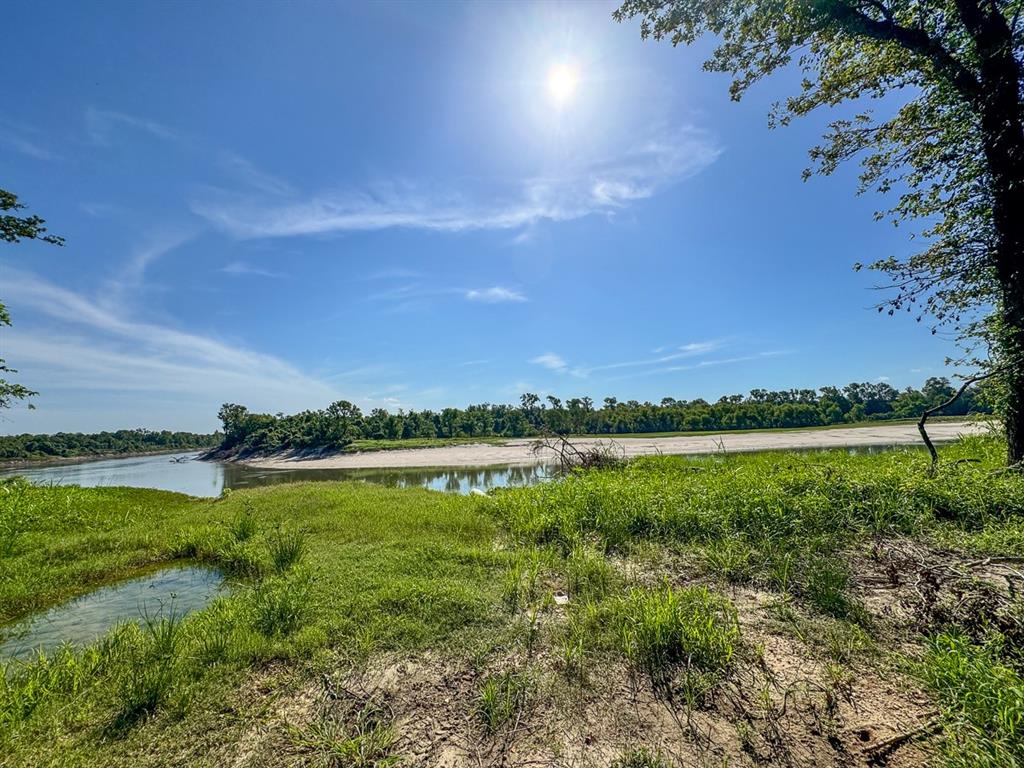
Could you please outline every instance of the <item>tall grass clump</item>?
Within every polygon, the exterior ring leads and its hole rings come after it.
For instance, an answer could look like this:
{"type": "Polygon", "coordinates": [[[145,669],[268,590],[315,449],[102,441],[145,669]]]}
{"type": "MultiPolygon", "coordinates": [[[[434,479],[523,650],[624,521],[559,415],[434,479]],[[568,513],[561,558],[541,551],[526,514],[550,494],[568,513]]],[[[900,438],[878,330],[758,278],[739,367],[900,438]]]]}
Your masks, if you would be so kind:
{"type": "Polygon", "coordinates": [[[574,548],[566,559],[566,571],[568,591],[572,600],[601,600],[616,590],[622,581],[621,576],[602,554],[589,547],[581,545],[574,548]]]}
{"type": "Polygon", "coordinates": [[[390,768],[400,763],[400,757],[395,750],[396,734],[394,726],[386,712],[371,703],[355,712],[327,712],[302,729],[292,729],[292,742],[303,751],[311,752],[321,758],[321,765],[343,768],[390,768]]]}
{"type": "Polygon", "coordinates": [[[183,639],[181,617],[173,612],[168,617],[146,617],[139,633],[141,637],[129,647],[129,657],[118,686],[118,706],[112,725],[112,731],[122,731],[152,713],[169,697],[176,683],[179,652],[183,639]]]}
{"type": "Polygon", "coordinates": [[[525,708],[531,685],[529,677],[520,672],[508,671],[488,678],[483,683],[477,706],[477,715],[486,732],[493,734],[518,717],[525,708]]]}
{"type": "Polygon", "coordinates": [[[941,746],[946,765],[952,768],[1001,768],[1024,765],[1024,680],[1020,671],[1003,661],[1001,643],[997,638],[984,644],[973,644],[965,637],[954,634],[939,634],[931,643],[923,667],[923,677],[939,701],[944,738],[941,746]]]}
{"type": "Polygon", "coordinates": [[[252,589],[250,599],[251,622],[253,627],[265,637],[285,636],[292,634],[305,623],[311,612],[310,600],[312,593],[312,581],[305,573],[289,577],[269,578],[252,589]]]}
{"type": "Polygon", "coordinates": [[[619,607],[619,624],[622,650],[635,667],[646,672],[656,687],[668,687],[677,671],[684,670],[693,681],[701,680],[703,688],[708,689],[730,669],[740,641],[740,633],[736,611],[730,601],[704,587],[697,587],[675,590],[667,586],[651,591],[634,589],[619,607]]]}
{"type": "Polygon", "coordinates": [[[236,542],[244,542],[248,541],[256,536],[259,530],[259,526],[251,504],[247,499],[243,503],[243,507],[235,516],[229,524],[228,529],[231,536],[236,542]]]}
{"type": "Polygon", "coordinates": [[[305,534],[299,530],[286,530],[279,524],[267,541],[270,557],[275,570],[279,573],[283,573],[294,567],[302,558],[306,549],[306,543],[305,534]]]}

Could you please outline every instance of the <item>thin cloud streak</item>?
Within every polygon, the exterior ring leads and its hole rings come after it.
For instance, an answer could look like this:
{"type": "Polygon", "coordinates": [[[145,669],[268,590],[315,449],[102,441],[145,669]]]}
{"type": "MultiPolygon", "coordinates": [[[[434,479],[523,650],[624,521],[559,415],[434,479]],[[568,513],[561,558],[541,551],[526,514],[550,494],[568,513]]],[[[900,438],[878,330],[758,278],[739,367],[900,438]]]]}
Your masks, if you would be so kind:
{"type": "Polygon", "coordinates": [[[465,297],[468,301],[491,304],[500,303],[520,303],[528,301],[527,297],[522,293],[500,286],[493,286],[493,287],[482,289],[472,289],[465,292],[465,297]]]}
{"type": "Polygon", "coordinates": [[[690,365],[668,366],[605,379],[609,382],[619,381],[648,376],[669,373],[698,370],[706,368],[754,361],[779,356],[791,354],[789,350],[772,350],[753,354],[713,360],[706,360],[690,365]]]}
{"type": "Polygon", "coordinates": [[[92,107],[88,107],[85,113],[86,133],[94,143],[104,145],[110,142],[110,135],[116,127],[127,127],[142,131],[156,138],[168,141],[180,141],[183,137],[179,132],[156,121],[113,110],[105,110],[92,107]]]}
{"type": "Polygon", "coordinates": [[[282,279],[287,277],[287,275],[269,270],[241,261],[234,261],[221,268],[219,272],[233,276],[250,276],[263,277],[275,279],[282,279]]]}
{"type": "Polygon", "coordinates": [[[58,155],[33,141],[24,137],[22,130],[16,129],[6,121],[0,121],[0,144],[5,146],[22,155],[41,161],[50,161],[58,159],[58,155]]]}
{"type": "Polygon", "coordinates": [[[708,137],[694,129],[686,129],[671,138],[647,142],[624,153],[618,158],[581,167],[561,175],[528,179],[505,190],[478,190],[474,193],[441,193],[416,186],[391,185],[319,195],[307,200],[285,204],[226,193],[192,201],[191,210],[235,238],[248,239],[391,229],[413,229],[450,233],[527,228],[542,221],[563,222],[597,214],[613,215],[633,202],[650,197],[667,186],[699,173],[718,158],[720,151],[708,137]]]}

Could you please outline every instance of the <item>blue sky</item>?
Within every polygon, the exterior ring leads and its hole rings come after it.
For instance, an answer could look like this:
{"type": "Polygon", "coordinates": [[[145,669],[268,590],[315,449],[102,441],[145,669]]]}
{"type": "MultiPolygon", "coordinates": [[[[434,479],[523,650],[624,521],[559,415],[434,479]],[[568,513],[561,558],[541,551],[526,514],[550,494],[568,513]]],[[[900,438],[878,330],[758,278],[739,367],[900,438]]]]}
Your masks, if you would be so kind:
{"type": "Polygon", "coordinates": [[[3,433],[136,427],[211,430],[219,404],[228,400],[271,412],[322,407],[339,398],[386,409],[516,401],[520,392],[627,399],[711,398],[756,388],[811,387],[883,378],[901,387],[940,373],[952,345],[906,317],[890,318],[874,312],[876,275],[852,272],[853,262],[909,252],[907,232],[872,220],[880,198],[855,196],[856,168],[803,183],[806,153],[832,115],[823,113],[776,131],[767,128],[769,106],[797,85],[795,73],[780,73],[737,104],[729,101],[726,78],[700,71],[707,45],[688,50],[641,40],[637,25],[612,22],[613,4],[104,3],[16,3],[5,10],[6,26],[19,32],[4,43],[18,89],[0,117],[0,180],[68,240],[62,250],[30,242],[0,250],[0,295],[14,313],[14,327],[0,331],[0,355],[20,371],[18,380],[40,391],[35,410],[13,409],[0,423],[3,433]]]}

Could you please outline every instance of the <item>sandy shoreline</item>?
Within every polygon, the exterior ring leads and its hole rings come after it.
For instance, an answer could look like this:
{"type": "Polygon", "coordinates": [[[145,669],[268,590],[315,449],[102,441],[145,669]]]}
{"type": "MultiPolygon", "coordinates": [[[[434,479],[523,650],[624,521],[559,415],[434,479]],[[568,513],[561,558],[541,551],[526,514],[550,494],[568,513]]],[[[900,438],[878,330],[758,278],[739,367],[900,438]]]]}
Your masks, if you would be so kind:
{"type": "MultiPolygon", "coordinates": [[[[880,424],[868,426],[783,432],[760,432],[652,438],[634,437],[611,440],[621,447],[627,457],[654,454],[695,454],[714,453],[721,450],[740,451],[834,448],[879,445],[901,445],[922,444],[915,424],[880,424]]],[[[501,445],[478,444],[333,455],[301,459],[278,455],[240,462],[256,468],[273,469],[409,468],[414,467],[479,467],[514,464],[532,464],[551,456],[535,456],[531,451],[531,439],[520,439],[501,445]]],[[[929,426],[929,433],[934,441],[951,441],[961,435],[982,433],[985,425],[966,422],[937,422],[929,426]]],[[[591,445],[597,442],[607,442],[609,438],[588,438],[575,441],[579,445],[591,445]]]]}

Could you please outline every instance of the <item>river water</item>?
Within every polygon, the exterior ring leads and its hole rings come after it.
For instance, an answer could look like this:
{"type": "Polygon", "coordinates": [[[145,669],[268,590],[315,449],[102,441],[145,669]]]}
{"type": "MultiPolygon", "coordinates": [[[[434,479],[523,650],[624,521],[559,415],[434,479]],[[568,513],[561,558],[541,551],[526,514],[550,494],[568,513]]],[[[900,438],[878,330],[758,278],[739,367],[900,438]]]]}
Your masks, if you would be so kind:
{"type": "Polygon", "coordinates": [[[179,453],[1,470],[0,477],[21,475],[38,484],[79,485],[84,487],[117,486],[152,488],[179,492],[200,497],[217,497],[225,489],[247,488],[293,482],[335,480],[360,481],[401,488],[416,487],[465,494],[474,489],[486,490],[497,487],[529,485],[547,479],[549,470],[543,465],[516,465],[475,468],[309,469],[265,470],[232,463],[195,460],[198,453],[179,453]]]}

